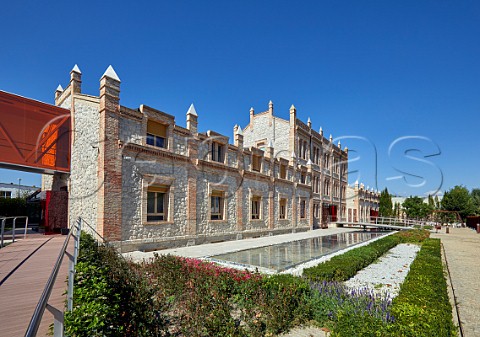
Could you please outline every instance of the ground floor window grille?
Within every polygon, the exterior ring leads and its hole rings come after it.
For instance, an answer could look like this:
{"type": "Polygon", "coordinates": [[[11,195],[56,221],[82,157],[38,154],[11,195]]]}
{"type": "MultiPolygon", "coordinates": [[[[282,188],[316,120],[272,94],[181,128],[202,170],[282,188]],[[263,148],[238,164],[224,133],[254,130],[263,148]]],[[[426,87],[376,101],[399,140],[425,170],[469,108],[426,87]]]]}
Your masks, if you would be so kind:
{"type": "Polygon", "coordinates": [[[279,218],[282,219],[286,219],[286,199],[282,198],[284,199],[280,199],[280,203],[279,218]]]}
{"type": "Polygon", "coordinates": [[[252,203],[251,207],[252,207],[251,215],[251,219],[256,220],[260,219],[260,206],[261,198],[259,197],[253,197],[252,199],[252,203]]]}
{"type": "Polygon", "coordinates": [[[223,220],[224,201],[223,194],[224,193],[220,192],[214,191],[213,193],[212,191],[211,202],[211,220],[223,220]]]}

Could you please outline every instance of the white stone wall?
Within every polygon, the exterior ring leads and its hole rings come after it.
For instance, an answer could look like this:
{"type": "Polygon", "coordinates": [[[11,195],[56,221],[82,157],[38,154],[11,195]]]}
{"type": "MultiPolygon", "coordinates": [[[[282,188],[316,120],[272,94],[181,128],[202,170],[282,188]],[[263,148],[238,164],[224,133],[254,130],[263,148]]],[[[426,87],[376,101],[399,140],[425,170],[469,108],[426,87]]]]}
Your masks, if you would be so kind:
{"type": "Polygon", "coordinates": [[[182,236],[186,234],[186,229],[187,169],[183,162],[176,163],[171,160],[146,160],[142,158],[135,159],[132,155],[131,157],[123,160],[122,183],[122,240],[129,240],[146,239],[153,238],[182,236]],[[144,186],[148,185],[150,180],[144,176],[166,178],[172,179],[172,188],[174,196],[173,207],[168,210],[173,213],[173,222],[149,224],[143,221],[142,214],[145,210],[146,201],[144,191],[144,186]]]}
{"type": "Polygon", "coordinates": [[[142,127],[142,123],[138,121],[132,119],[126,118],[120,118],[119,123],[119,136],[121,141],[125,144],[132,143],[142,145],[144,136],[146,136],[142,127]]]}
{"type": "Polygon", "coordinates": [[[173,137],[174,141],[173,148],[175,153],[186,156],[188,152],[188,137],[187,137],[174,133],[173,137]]]}
{"type": "MultiPolygon", "coordinates": [[[[71,168],[69,192],[69,212],[70,224],[80,216],[89,223],[92,227],[96,228],[97,218],[97,205],[98,203],[97,192],[101,182],[98,182],[97,176],[99,145],[99,104],[89,99],[85,99],[81,96],[75,96],[74,103],[74,111],[72,114],[74,130],[71,156],[71,168]]],[[[62,105],[63,107],[70,108],[70,98],[67,98],[62,105]]]]}
{"type": "Polygon", "coordinates": [[[253,124],[244,130],[244,146],[247,147],[255,146],[257,141],[264,139],[267,139],[267,143],[272,140],[274,148],[274,157],[282,157],[288,159],[290,159],[291,154],[289,150],[289,138],[290,128],[289,121],[273,116],[268,113],[264,113],[266,114],[254,115],[253,124]]]}

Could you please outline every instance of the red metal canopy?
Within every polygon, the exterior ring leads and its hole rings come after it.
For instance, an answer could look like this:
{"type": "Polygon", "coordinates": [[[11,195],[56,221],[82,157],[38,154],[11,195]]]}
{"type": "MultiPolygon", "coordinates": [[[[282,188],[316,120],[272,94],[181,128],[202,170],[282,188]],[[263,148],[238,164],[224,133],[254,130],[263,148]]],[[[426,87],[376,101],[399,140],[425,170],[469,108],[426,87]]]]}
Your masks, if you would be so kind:
{"type": "Polygon", "coordinates": [[[0,166],[10,168],[43,173],[70,172],[70,135],[71,127],[69,110],[16,95],[0,91],[0,166]]]}

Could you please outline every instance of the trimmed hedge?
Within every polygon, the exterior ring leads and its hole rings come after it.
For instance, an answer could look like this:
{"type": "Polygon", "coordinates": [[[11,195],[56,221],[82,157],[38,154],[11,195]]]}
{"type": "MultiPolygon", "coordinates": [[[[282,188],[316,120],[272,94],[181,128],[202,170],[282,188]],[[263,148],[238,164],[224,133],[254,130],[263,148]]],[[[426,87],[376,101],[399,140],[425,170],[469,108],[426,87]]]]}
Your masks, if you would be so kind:
{"type": "Polygon", "coordinates": [[[457,336],[457,330],[452,320],[452,308],[448,296],[446,279],[445,278],[441,256],[441,247],[439,239],[429,239],[424,242],[420,251],[411,266],[408,274],[404,282],[401,287],[399,295],[393,300],[391,312],[395,318],[395,327],[396,335],[401,336],[457,336]]]}
{"type": "Polygon", "coordinates": [[[303,277],[313,282],[330,281],[344,281],[356,275],[358,271],[366,267],[398,244],[406,242],[415,243],[421,242],[430,235],[427,231],[419,230],[410,230],[396,233],[373,242],[367,245],[348,251],[341,255],[335,256],[330,260],[326,262],[310,268],[304,269],[303,273],[303,277]]]}

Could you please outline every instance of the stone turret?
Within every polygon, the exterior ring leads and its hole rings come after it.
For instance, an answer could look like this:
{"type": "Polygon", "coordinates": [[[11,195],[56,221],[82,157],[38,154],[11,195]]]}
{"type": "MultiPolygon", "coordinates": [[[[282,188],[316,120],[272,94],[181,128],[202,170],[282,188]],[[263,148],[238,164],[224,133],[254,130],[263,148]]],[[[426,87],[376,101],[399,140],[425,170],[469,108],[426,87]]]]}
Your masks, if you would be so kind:
{"type": "Polygon", "coordinates": [[[71,76],[70,81],[71,92],[74,93],[81,93],[81,87],[82,79],[81,81],[82,74],[77,64],[76,63],[70,73],[71,76]]]}
{"type": "Polygon", "coordinates": [[[192,103],[189,108],[186,114],[187,118],[187,129],[194,135],[198,133],[198,116],[193,103],[192,103]]]}
{"type": "Polygon", "coordinates": [[[98,198],[98,216],[97,229],[99,233],[109,240],[114,241],[121,240],[122,208],[122,171],[121,150],[119,147],[119,108],[120,80],[113,68],[109,66],[103,75],[100,80],[100,104],[99,108],[100,120],[100,128],[101,132],[100,136],[98,162],[99,173],[98,177],[99,181],[98,198]]]}
{"type": "Polygon", "coordinates": [[[60,84],[59,84],[55,92],[55,99],[58,99],[60,97],[64,90],[60,84]]]}

